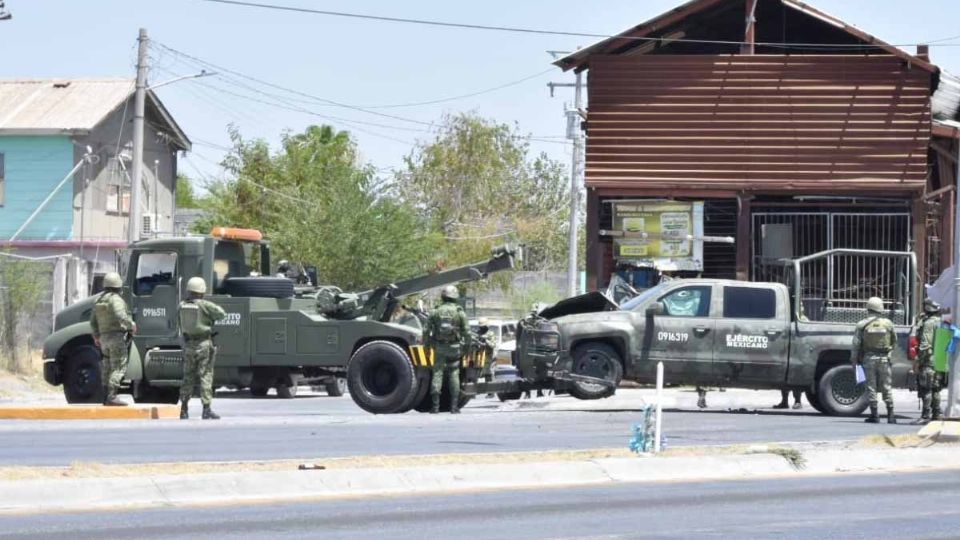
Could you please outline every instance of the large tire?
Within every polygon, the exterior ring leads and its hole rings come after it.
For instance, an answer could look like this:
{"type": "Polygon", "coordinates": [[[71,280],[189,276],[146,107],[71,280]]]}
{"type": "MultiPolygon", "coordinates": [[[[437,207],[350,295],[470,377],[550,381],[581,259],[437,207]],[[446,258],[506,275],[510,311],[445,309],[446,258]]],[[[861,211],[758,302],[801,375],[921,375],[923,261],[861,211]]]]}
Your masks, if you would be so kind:
{"type": "Polygon", "coordinates": [[[100,359],[101,355],[99,350],[92,345],[87,344],[72,348],[64,357],[64,371],[63,388],[65,397],[68,403],[102,403],[104,398],[104,392],[102,380],[100,359]]]}
{"type": "Polygon", "coordinates": [[[361,346],[351,357],[347,370],[348,389],[354,402],[363,409],[374,414],[390,414],[400,412],[411,404],[418,392],[416,372],[406,352],[397,344],[386,341],[374,341],[361,346]]]}
{"type": "Polygon", "coordinates": [[[809,389],[805,391],[805,395],[808,402],[816,411],[823,413],[825,412],[821,403],[818,395],[809,389]]]}
{"type": "Polygon", "coordinates": [[[346,379],[338,377],[330,381],[325,384],[325,389],[328,396],[334,397],[338,397],[342,396],[346,393],[347,387],[346,379]]]}
{"type": "Polygon", "coordinates": [[[848,364],[843,364],[832,367],[822,374],[817,384],[817,397],[824,414],[835,416],[858,416],[868,407],[868,398],[865,384],[856,384],[854,368],[848,364]]]}
{"type": "Polygon", "coordinates": [[[223,289],[226,294],[237,297],[289,298],[295,296],[294,283],[291,279],[276,277],[237,277],[224,280],[223,285],[223,289]]]}
{"type": "Polygon", "coordinates": [[[580,345],[573,350],[573,374],[583,375],[605,379],[615,383],[612,387],[589,383],[573,382],[570,386],[570,394],[577,399],[586,400],[592,400],[606,398],[613,395],[623,376],[623,366],[619,355],[615,349],[608,344],[595,342],[580,345]]]}
{"type": "Polygon", "coordinates": [[[264,385],[257,383],[252,383],[249,389],[251,396],[259,398],[265,397],[269,390],[269,386],[264,385]]]}

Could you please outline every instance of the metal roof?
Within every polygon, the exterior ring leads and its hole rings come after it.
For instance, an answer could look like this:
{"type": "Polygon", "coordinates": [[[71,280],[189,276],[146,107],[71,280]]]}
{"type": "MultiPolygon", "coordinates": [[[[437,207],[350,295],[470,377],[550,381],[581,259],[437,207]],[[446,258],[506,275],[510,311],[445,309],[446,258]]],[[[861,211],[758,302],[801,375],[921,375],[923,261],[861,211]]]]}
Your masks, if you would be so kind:
{"type": "MultiPolygon", "coordinates": [[[[80,133],[89,132],[114,111],[123,106],[133,95],[135,82],[132,78],[83,78],[79,79],[30,79],[0,80],[0,134],[23,134],[80,133]]],[[[172,132],[174,145],[187,151],[192,144],[153,92],[147,91],[148,103],[172,132]]]]}
{"type": "MultiPolygon", "coordinates": [[[[582,70],[588,68],[590,56],[613,54],[615,50],[632,42],[640,44],[643,37],[658,37],[650,34],[661,33],[690,17],[701,13],[715,7],[723,7],[730,4],[732,0],[690,0],[684,4],[611,37],[600,41],[557,60],[552,63],[565,71],[572,69],[582,70]]],[[[869,44],[886,53],[897,57],[931,73],[937,72],[938,68],[929,62],[881,40],[841,20],[798,0],[778,0],[782,5],[807,15],[847,33],[865,44],[869,44]]],[[[710,24],[709,19],[696,24],[710,24]]]]}

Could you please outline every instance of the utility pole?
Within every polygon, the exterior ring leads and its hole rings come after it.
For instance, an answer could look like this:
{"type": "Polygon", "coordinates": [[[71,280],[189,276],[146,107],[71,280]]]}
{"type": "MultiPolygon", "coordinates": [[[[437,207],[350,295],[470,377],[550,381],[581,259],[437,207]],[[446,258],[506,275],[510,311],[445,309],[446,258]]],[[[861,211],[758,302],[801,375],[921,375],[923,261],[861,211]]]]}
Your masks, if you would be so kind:
{"type": "MultiPolygon", "coordinates": [[[[583,136],[580,128],[581,122],[580,110],[582,105],[582,73],[577,71],[575,83],[548,83],[552,98],[556,87],[573,87],[575,91],[574,104],[572,108],[565,111],[567,122],[567,138],[573,141],[573,153],[571,162],[570,183],[570,208],[568,246],[567,297],[577,296],[579,290],[578,251],[578,218],[580,186],[580,179],[583,145],[583,136]]],[[[566,53],[559,51],[547,51],[555,58],[566,53]]]]}
{"type": "Polygon", "coordinates": [[[128,241],[132,243],[139,239],[140,221],[140,203],[141,181],[143,166],[144,126],[145,101],[147,88],[147,50],[148,44],[147,29],[140,28],[138,39],[138,53],[133,124],[133,157],[129,210],[128,241]]]}

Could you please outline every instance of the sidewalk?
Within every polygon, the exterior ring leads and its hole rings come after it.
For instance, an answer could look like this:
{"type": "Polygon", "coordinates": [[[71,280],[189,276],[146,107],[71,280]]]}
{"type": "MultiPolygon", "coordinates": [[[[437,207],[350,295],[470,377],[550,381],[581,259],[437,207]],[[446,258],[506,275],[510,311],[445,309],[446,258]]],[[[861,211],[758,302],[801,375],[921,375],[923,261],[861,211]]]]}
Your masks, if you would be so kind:
{"type": "Polygon", "coordinates": [[[459,493],[483,490],[511,490],[528,488],[589,486],[626,482],[688,482],[728,479],[749,479],[954,469],[960,469],[960,447],[954,444],[934,444],[934,440],[913,438],[895,448],[881,441],[872,443],[803,445],[792,447],[753,446],[702,449],[683,448],[656,456],[632,456],[620,450],[475,455],[383,458],[385,466],[378,466],[374,458],[364,458],[352,466],[350,460],[327,460],[331,467],[323,470],[324,460],[316,461],[316,467],[299,470],[293,462],[275,462],[219,464],[215,470],[229,472],[204,472],[204,464],[173,464],[152,466],[151,473],[137,474],[136,466],[103,466],[102,476],[66,477],[55,469],[42,471],[48,477],[16,480],[16,474],[0,469],[0,496],[0,513],[23,513],[114,508],[138,508],[262,502],[283,502],[338,498],[422,494],[459,493]],[[175,471],[181,474],[163,474],[156,471],[175,471]],[[117,468],[133,469],[119,474],[117,468]]]}

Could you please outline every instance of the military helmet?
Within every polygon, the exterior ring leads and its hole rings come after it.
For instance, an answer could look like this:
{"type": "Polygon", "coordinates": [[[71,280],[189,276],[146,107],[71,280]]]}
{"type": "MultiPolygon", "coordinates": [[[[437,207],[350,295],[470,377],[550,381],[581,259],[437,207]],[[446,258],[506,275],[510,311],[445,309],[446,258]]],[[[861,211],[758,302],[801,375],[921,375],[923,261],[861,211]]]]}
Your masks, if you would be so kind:
{"type": "Polygon", "coordinates": [[[925,298],[923,307],[925,312],[932,314],[938,313],[941,311],[941,307],[939,303],[929,298],[925,298]]]}
{"type": "Polygon", "coordinates": [[[877,313],[883,313],[884,309],[883,301],[878,297],[872,297],[868,299],[866,304],[866,308],[868,312],[877,313]]]}
{"type": "Polygon", "coordinates": [[[284,269],[289,268],[290,264],[288,260],[283,259],[278,262],[278,269],[284,269]]]}
{"type": "Polygon", "coordinates": [[[120,275],[116,272],[109,272],[104,276],[103,281],[103,285],[105,288],[118,289],[122,287],[122,279],[120,275]]]}
{"type": "Polygon", "coordinates": [[[485,317],[481,317],[478,321],[478,326],[489,326],[489,319],[485,317]]]}
{"type": "Polygon", "coordinates": [[[189,279],[186,288],[188,292],[201,294],[205,294],[207,287],[205,282],[202,277],[197,276],[189,279]]]}
{"type": "Polygon", "coordinates": [[[459,297],[459,292],[456,286],[452,285],[447,285],[449,286],[444,287],[441,293],[441,298],[452,300],[457,300],[459,297]]]}

